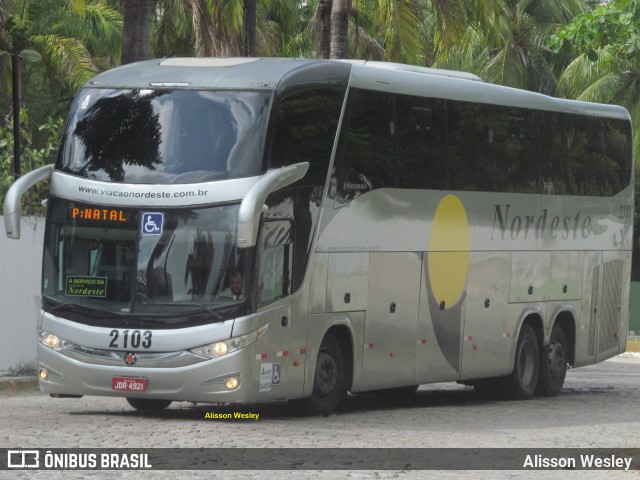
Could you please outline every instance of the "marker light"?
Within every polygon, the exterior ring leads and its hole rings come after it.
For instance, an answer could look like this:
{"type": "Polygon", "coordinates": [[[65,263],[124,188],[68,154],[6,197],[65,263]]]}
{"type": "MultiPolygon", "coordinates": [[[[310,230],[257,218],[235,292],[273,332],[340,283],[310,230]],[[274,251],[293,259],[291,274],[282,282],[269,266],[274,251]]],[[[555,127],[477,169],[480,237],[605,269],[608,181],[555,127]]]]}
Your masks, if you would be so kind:
{"type": "Polygon", "coordinates": [[[239,350],[248,346],[255,342],[266,332],[268,324],[267,324],[245,335],[235,337],[225,340],[197,347],[190,350],[190,352],[203,357],[212,358],[216,358],[235,351],[239,350]]]}
{"type": "Polygon", "coordinates": [[[54,350],[55,351],[59,351],[71,348],[73,348],[75,345],[63,338],[40,329],[39,335],[39,339],[40,343],[54,350]]]}

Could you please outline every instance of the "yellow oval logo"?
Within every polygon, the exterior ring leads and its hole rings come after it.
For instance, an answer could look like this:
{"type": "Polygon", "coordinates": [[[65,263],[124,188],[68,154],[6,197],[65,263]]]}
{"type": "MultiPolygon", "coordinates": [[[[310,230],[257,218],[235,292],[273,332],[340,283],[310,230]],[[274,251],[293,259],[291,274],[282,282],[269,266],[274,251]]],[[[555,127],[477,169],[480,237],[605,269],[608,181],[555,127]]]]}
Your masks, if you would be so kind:
{"type": "Polygon", "coordinates": [[[465,209],[459,199],[453,195],[447,195],[441,201],[434,214],[429,244],[428,263],[428,272],[434,296],[438,303],[444,302],[446,309],[453,307],[460,298],[465,288],[468,271],[470,251],[470,230],[465,209]]]}

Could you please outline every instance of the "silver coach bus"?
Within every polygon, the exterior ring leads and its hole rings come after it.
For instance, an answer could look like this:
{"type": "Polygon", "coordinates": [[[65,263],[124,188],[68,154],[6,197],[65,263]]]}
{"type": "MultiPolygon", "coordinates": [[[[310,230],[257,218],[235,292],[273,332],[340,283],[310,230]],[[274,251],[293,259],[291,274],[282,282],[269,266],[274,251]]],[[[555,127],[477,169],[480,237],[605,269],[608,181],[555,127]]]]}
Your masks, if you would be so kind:
{"type": "Polygon", "coordinates": [[[293,400],[308,414],[329,414],[346,394],[371,391],[413,392],[419,384],[455,380],[485,392],[502,392],[517,398],[560,393],[567,368],[596,363],[623,352],[626,344],[633,213],[632,136],[629,113],[623,108],[556,99],[533,93],[487,84],[470,74],[375,62],[278,59],[171,59],[148,61],[113,69],[90,80],[77,96],[66,125],[57,163],[24,175],[10,188],[4,208],[8,236],[19,238],[20,196],[36,182],[50,178],[42,283],[42,310],[37,322],[40,389],[54,397],[93,395],[125,397],[136,410],[164,409],[173,401],[232,403],[293,400]]]}

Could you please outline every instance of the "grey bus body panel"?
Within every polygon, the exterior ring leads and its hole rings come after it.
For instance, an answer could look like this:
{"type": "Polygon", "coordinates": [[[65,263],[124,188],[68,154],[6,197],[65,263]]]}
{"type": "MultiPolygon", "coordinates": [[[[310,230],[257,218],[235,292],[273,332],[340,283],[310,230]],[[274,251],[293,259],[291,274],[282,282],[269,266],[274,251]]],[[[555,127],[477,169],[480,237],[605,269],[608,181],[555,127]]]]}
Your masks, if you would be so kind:
{"type": "MultiPolygon", "coordinates": [[[[523,322],[533,317],[541,319],[547,340],[556,317],[564,311],[572,318],[576,332],[575,366],[601,361],[624,350],[624,344],[618,341],[627,319],[628,287],[619,281],[629,276],[631,243],[628,220],[619,217],[621,208],[630,207],[632,200],[628,190],[618,195],[615,200],[589,197],[571,198],[555,196],[511,195],[506,203],[502,194],[380,189],[362,194],[347,204],[331,210],[324,220],[316,248],[328,260],[317,266],[319,278],[328,277],[326,311],[363,310],[367,332],[374,332],[380,315],[375,306],[380,299],[380,291],[372,295],[370,261],[385,252],[420,252],[424,255],[419,314],[415,343],[416,383],[473,379],[509,374],[513,366],[516,341],[523,322]],[[471,247],[464,296],[456,307],[457,313],[441,312],[432,294],[428,269],[434,213],[443,198],[452,194],[459,198],[467,214],[471,247]],[[606,263],[612,264],[607,277],[615,280],[612,292],[602,293],[603,284],[592,293],[593,268],[601,275],[606,263]],[[604,323],[589,317],[589,312],[604,294],[608,304],[604,323]],[[348,306],[343,302],[344,292],[356,292],[348,306]],[[591,341],[591,353],[585,352],[591,341]]],[[[354,369],[354,385],[364,389],[394,386],[397,375],[385,374],[382,364],[375,366],[376,384],[368,383],[372,374],[364,369],[354,369]]],[[[385,269],[384,279],[388,292],[398,292],[410,270],[385,269]]],[[[376,335],[367,335],[356,342],[375,348],[390,335],[381,331],[376,335]]],[[[386,321],[389,329],[399,327],[394,322],[386,321]]],[[[404,378],[403,385],[411,385],[410,381],[404,378]]]]}
{"type": "Polygon", "coordinates": [[[123,184],[91,180],[60,172],[54,171],[52,177],[50,190],[51,194],[58,197],[92,204],[120,206],[176,207],[207,205],[214,203],[236,202],[241,200],[253,185],[258,181],[259,177],[252,177],[203,183],[189,184],[158,185],[152,184],[123,184]]]}
{"type": "MultiPolygon", "coordinates": [[[[129,347],[127,351],[152,352],[170,352],[184,350],[231,338],[234,322],[243,323],[250,321],[251,316],[243,318],[207,325],[177,329],[153,329],[151,348],[138,347],[134,348],[129,347]]],[[[81,324],[61,318],[49,313],[44,312],[41,319],[41,329],[56,334],[77,345],[88,348],[108,350],[112,338],[109,334],[114,328],[106,327],[98,327],[81,324]]]]}
{"type": "Polygon", "coordinates": [[[85,87],[110,88],[137,88],[142,89],[151,88],[218,89],[275,91],[280,81],[289,74],[299,69],[314,65],[320,65],[328,63],[321,60],[273,58],[235,59],[190,58],[173,58],[171,59],[154,59],[118,67],[107,71],[95,77],[85,84],[85,87]]]}
{"type": "Polygon", "coordinates": [[[474,79],[440,74],[435,70],[430,74],[394,69],[390,67],[380,68],[367,62],[363,65],[354,64],[348,87],[380,91],[463,101],[552,111],[630,120],[630,113],[623,107],[556,98],[528,91],[481,82],[474,79]]]}

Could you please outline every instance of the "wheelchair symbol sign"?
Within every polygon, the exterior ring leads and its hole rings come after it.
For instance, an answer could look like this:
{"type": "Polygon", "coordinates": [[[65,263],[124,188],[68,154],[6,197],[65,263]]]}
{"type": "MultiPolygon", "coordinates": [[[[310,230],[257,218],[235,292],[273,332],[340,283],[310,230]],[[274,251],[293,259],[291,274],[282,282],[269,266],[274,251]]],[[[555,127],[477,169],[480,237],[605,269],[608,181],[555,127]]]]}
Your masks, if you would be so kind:
{"type": "Polygon", "coordinates": [[[276,386],[280,385],[281,381],[281,364],[273,364],[272,381],[272,385],[276,386]]]}
{"type": "Polygon", "coordinates": [[[144,212],[142,216],[141,235],[161,235],[163,231],[163,227],[164,213],[160,212],[144,212]]]}

